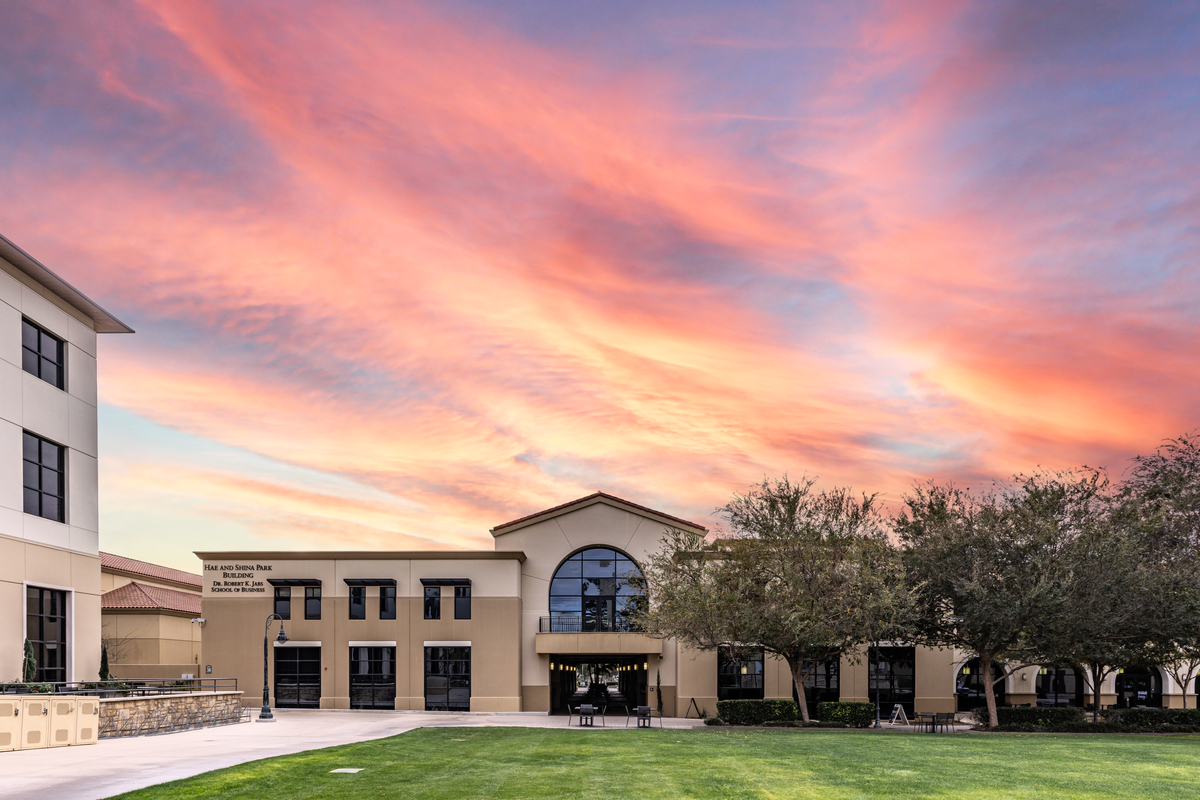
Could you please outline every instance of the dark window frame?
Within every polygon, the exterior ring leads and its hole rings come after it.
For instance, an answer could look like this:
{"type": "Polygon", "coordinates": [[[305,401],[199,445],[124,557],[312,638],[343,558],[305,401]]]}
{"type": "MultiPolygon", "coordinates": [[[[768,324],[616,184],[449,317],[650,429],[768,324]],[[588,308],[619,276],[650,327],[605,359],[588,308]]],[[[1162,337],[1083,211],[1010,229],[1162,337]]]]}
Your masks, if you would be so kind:
{"type": "Polygon", "coordinates": [[[305,586],[304,617],[305,620],[321,620],[321,586],[305,586]]]}
{"type": "Polygon", "coordinates": [[[349,620],[366,620],[366,586],[351,586],[349,589],[349,620]]]}
{"type": "Polygon", "coordinates": [[[66,447],[27,430],[23,430],[22,446],[23,464],[23,508],[25,513],[62,523],[66,523],[66,447]],[[47,490],[47,484],[52,484],[52,490],[47,490]]]}
{"type": "Polygon", "coordinates": [[[350,708],[355,709],[381,709],[394,710],[397,684],[396,663],[396,646],[367,647],[361,646],[350,647],[349,683],[350,687],[350,708]]]}
{"type": "Polygon", "coordinates": [[[441,586],[428,586],[424,588],[424,620],[441,620],[441,586]]]}
{"type": "Polygon", "coordinates": [[[765,699],[765,656],[762,648],[752,647],[740,647],[735,649],[727,646],[718,648],[717,676],[718,700],[748,699],[765,699]]]}
{"type": "Polygon", "coordinates": [[[424,648],[424,692],[427,710],[470,711],[472,646],[431,646],[424,648]]]}
{"type": "Polygon", "coordinates": [[[457,620],[471,620],[471,586],[454,586],[454,618],[457,620]]]}
{"type": "Polygon", "coordinates": [[[65,682],[68,678],[69,649],[68,632],[69,621],[68,606],[69,600],[67,591],[30,585],[26,587],[26,636],[33,648],[37,661],[36,682],[65,682]],[[52,661],[46,656],[50,651],[55,653],[55,667],[46,666],[52,661]],[[47,637],[51,627],[57,625],[57,638],[47,637]]]}
{"type": "Polygon", "coordinates": [[[397,588],[394,586],[380,586],[380,593],[379,618],[382,620],[395,620],[397,609],[397,588]]]}
{"type": "Polygon", "coordinates": [[[590,546],[575,552],[560,563],[552,578],[549,592],[550,632],[636,632],[638,627],[629,620],[645,596],[641,589],[644,584],[644,577],[637,562],[621,550],[609,547],[590,546]]]}
{"type": "Polygon", "coordinates": [[[274,613],[284,620],[290,620],[291,594],[291,587],[281,586],[276,586],[274,589],[274,613]]]}
{"type": "Polygon", "coordinates": [[[878,691],[881,713],[889,713],[895,704],[902,705],[910,718],[914,714],[916,663],[914,646],[910,645],[872,646],[868,662],[868,695],[873,703],[878,691]]]}
{"type": "Polygon", "coordinates": [[[22,369],[61,390],[65,390],[66,365],[65,361],[66,341],[23,316],[22,321],[22,369]]]}
{"type": "Polygon", "coordinates": [[[323,647],[275,647],[274,652],[274,664],[275,708],[319,708],[323,690],[323,669],[322,665],[323,647]]]}

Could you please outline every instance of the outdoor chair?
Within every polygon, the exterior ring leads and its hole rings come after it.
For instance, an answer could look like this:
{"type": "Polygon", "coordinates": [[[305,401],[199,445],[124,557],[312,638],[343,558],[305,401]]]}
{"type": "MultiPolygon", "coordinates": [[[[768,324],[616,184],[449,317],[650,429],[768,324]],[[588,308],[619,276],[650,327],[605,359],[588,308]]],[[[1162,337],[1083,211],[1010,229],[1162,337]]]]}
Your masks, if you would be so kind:
{"type": "Polygon", "coordinates": [[[928,731],[932,733],[936,732],[935,724],[936,720],[935,714],[931,712],[917,712],[915,715],[915,723],[919,730],[923,732],[928,726],[928,731]]]}
{"type": "MultiPolygon", "coordinates": [[[[650,706],[638,706],[636,712],[637,728],[648,728],[652,727],[652,722],[654,715],[650,706]]],[[[662,726],[662,718],[659,714],[660,729],[662,726]]],[[[628,716],[626,724],[628,724],[628,716]]]]}
{"type": "Polygon", "coordinates": [[[581,704],[578,711],[580,720],[579,722],[580,726],[594,727],[595,718],[599,717],[602,726],[606,726],[605,710],[605,705],[581,704]]]}
{"type": "Polygon", "coordinates": [[[935,730],[939,727],[952,733],[956,732],[955,721],[955,715],[952,713],[936,713],[934,722],[935,730]]]}

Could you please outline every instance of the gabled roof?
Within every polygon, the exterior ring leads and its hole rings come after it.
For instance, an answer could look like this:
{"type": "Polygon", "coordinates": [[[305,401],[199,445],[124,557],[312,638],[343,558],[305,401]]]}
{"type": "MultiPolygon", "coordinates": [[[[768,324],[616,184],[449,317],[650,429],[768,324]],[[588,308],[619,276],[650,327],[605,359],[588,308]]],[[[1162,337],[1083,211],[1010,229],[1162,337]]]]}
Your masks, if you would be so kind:
{"type": "Polygon", "coordinates": [[[102,571],[116,572],[174,583],[193,588],[198,591],[202,588],[202,579],[200,575],[100,551],[100,556],[102,571]]]}
{"type": "Polygon", "coordinates": [[[101,595],[102,611],[121,610],[152,610],[176,612],[197,616],[201,613],[201,597],[198,595],[166,588],[131,582],[101,595]]]}
{"type": "Polygon", "coordinates": [[[514,520],[496,526],[490,531],[494,537],[503,534],[592,505],[600,503],[642,515],[676,527],[697,531],[706,532],[707,528],[687,520],[660,512],[604,492],[599,491],[582,498],[514,520]]]}
{"type": "Polygon", "coordinates": [[[97,333],[133,333],[133,330],[106,311],[3,235],[0,235],[0,256],[29,277],[52,292],[62,300],[91,320],[97,333]]]}

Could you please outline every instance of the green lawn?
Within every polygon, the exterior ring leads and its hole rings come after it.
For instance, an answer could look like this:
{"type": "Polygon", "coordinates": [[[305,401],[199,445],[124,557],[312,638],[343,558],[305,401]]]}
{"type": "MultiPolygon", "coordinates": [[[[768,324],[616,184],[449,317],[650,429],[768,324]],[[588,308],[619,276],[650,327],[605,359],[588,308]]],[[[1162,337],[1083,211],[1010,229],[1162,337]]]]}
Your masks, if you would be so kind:
{"type": "Polygon", "coordinates": [[[127,798],[584,798],[859,798],[888,797],[1009,798],[1200,798],[1200,737],[875,734],[864,732],[758,731],[718,729],[689,731],[647,730],[592,731],[507,728],[431,728],[386,739],[259,761],[123,795],[127,798]],[[358,774],[330,774],[330,770],[343,767],[365,768],[358,774]]]}

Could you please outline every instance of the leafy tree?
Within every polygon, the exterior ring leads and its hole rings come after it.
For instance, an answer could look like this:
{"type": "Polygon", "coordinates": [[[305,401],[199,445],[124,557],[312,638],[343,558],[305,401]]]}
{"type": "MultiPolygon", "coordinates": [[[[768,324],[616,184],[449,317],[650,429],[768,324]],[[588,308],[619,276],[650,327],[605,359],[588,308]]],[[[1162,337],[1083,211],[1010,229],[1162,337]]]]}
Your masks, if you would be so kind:
{"type": "Polygon", "coordinates": [[[1162,663],[1181,690],[1186,708],[1188,690],[1200,669],[1200,522],[1200,437],[1193,433],[1165,441],[1152,455],[1136,457],[1121,490],[1123,509],[1129,523],[1141,526],[1149,540],[1148,557],[1159,581],[1166,577],[1166,601],[1174,612],[1173,629],[1166,637],[1174,639],[1174,647],[1166,646],[1162,663]]]}
{"type": "Polygon", "coordinates": [[[36,680],[38,667],[34,649],[30,641],[26,637],[24,644],[22,666],[22,681],[27,683],[36,680]]]}
{"type": "Polygon", "coordinates": [[[994,685],[1017,670],[1037,662],[1037,650],[1030,633],[1054,601],[1059,583],[1059,558],[1062,549],[1061,510],[1072,488],[1057,476],[1039,474],[1030,477],[1018,476],[1011,484],[982,495],[931,482],[916,486],[895,522],[909,579],[916,585],[917,611],[914,621],[914,640],[931,647],[953,647],[972,652],[979,660],[990,727],[998,725],[994,685]],[[998,668],[999,676],[993,677],[993,664],[998,668]]]}
{"type": "MultiPolygon", "coordinates": [[[[675,639],[694,649],[756,646],[785,660],[798,696],[804,697],[804,679],[815,665],[856,652],[870,637],[869,631],[905,623],[913,605],[897,550],[891,545],[874,497],[854,498],[848,488],[816,492],[813,479],[792,483],[786,476],[777,481],[766,480],[717,510],[728,523],[729,532],[708,545],[696,534],[668,529],[661,549],[644,564],[644,589],[650,602],[639,610],[637,620],[647,632],[675,639]]],[[[808,722],[807,702],[800,702],[801,717],[808,722]]]]}
{"type": "Polygon", "coordinates": [[[107,647],[102,645],[99,672],[99,680],[104,681],[109,681],[111,677],[109,665],[107,647]]]}
{"type": "Polygon", "coordinates": [[[1046,610],[1045,623],[1035,632],[1039,648],[1048,662],[1078,664],[1088,670],[1093,698],[1093,719],[1098,719],[1101,681],[1124,666],[1165,662],[1177,655],[1179,643],[1195,625],[1188,617],[1194,610],[1194,576],[1189,574],[1177,548],[1152,517],[1145,516],[1137,502],[1130,501],[1128,492],[1111,493],[1101,472],[1094,472],[1090,484],[1084,481],[1065,507],[1062,523],[1071,535],[1060,560],[1063,572],[1054,605],[1046,610]]]}

